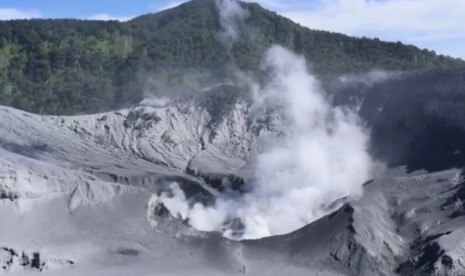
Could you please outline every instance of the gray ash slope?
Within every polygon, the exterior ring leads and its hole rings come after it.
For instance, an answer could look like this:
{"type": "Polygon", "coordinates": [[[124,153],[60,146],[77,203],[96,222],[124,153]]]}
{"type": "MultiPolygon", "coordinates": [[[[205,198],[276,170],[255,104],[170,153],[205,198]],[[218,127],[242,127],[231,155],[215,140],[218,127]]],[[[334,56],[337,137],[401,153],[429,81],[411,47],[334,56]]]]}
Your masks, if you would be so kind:
{"type": "Polygon", "coordinates": [[[0,162],[0,273],[62,275],[126,275],[130,273],[140,275],[274,275],[278,274],[299,275],[427,275],[460,275],[465,273],[464,213],[463,206],[465,185],[459,170],[428,173],[405,174],[400,170],[389,170],[365,185],[363,196],[357,199],[342,199],[334,204],[334,212],[292,233],[251,241],[234,241],[223,238],[219,233],[205,233],[194,230],[181,220],[172,217],[157,202],[156,195],[165,190],[167,181],[177,181],[189,197],[208,201],[221,191],[221,183],[234,182],[239,190],[248,173],[246,164],[260,148],[264,138],[279,135],[279,119],[272,116],[260,124],[249,121],[247,104],[234,103],[223,116],[213,117],[204,106],[179,101],[165,104],[151,103],[111,113],[67,117],[55,116],[40,116],[5,107],[0,108],[1,155],[0,162]]]}
{"type": "Polygon", "coordinates": [[[409,171],[424,169],[431,171],[439,171],[454,167],[460,167],[465,165],[465,111],[465,70],[436,70],[412,72],[389,72],[375,72],[364,75],[350,75],[342,77],[337,81],[331,82],[326,89],[332,96],[336,105],[350,105],[357,109],[359,114],[371,130],[372,155],[385,161],[391,166],[407,165],[409,171]]]}

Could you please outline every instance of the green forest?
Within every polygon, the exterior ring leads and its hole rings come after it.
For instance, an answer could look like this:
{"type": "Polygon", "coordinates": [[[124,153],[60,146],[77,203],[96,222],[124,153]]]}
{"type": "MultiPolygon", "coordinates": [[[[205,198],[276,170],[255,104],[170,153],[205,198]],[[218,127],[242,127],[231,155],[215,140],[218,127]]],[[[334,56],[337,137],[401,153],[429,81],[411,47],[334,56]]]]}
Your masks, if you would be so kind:
{"type": "Polygon", "coordinates": [[[145,91],[153,89],[148,79],[155,78],[180,85],[194,83],[208,73],[210,78],[223,77],[229,65],[233,65],[244,70],[256,70],[263,51],[273,44],[283,45],[306,57],[315,73],[322,77],[345,73],[363,72],[374,69],[395,70],[415,70],[460,68],[465,67],[465,61],[439,55],[431,51],[400,43],[383,42],[378,39],[356,38],[340,34],[313,30],[303,27],[256,4],[241,4],[251,12],[244,25],[241,37],[229,50],[217,39],[221,28],[214,0],[194,0],[175,8],[158,13],[141,16],[127,22],[72,20],[17,20],[0,22],[0,104],[42,114],[70,114],[98,112],[136,103],[142,99],[145,91]]]}

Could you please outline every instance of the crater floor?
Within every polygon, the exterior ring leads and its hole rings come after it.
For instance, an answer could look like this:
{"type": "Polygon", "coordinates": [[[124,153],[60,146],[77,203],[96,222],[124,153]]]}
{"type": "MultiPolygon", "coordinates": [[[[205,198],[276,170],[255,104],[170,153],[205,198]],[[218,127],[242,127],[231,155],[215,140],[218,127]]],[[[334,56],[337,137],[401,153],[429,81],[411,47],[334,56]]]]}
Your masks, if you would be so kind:
{"type": "Polygon", "coordinates": [[[278,123],[272,120],[260,125],[247,121],[245,105],[237,104],[228,115],[213,124],[207,111],[180,103],[162,106],[140,106],[118,112],[70,117],[36,115],[0,106],[0,274],[23,275],[42,273],[48,275],[278,275],[452,275],[465,274],[465,219],[463,205],[465,198],[465,184],[458,169],[432,173],[417,172],[407,175],[401,168],[387,171],[364,185],[364,195],[355,199],[342,199],[334,204],[335,211],[308,225],[289,234],[256,240],[234,241],[223,238],[220,233],[204,233],[195,230],[179,219],[171,217],[157,201],[157,196],[171,180],[178,182],[187,195],[211,199],[221,192],[215,184],[224,178],[240,180],[248,175],[246,163],[261,146],[264,138],[279,135],[278,123]]]}

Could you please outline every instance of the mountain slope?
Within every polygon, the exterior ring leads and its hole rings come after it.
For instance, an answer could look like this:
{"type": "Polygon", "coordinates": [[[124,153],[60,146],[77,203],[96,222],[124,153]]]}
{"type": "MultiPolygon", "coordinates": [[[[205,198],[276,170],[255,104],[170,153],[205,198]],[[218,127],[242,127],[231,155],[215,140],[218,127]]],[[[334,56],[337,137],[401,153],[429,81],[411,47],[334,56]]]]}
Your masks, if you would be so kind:
{"type": "Polygon", "coordinates": [[[220,28],[217,9],[213,0],[195,0],[156,14],[145,15],[125,23],[71,20],[21,20],[0,22],[0,104],[40,113],[67,114],[101,111],[141,101],[144,92],[170,94],[176,91],[167,91],[166,87],[199,88],[213,79],[217,81],[227,77],[227,66],[234,64],[243,69],[255,70],[264,50],[272,44],[280,44],[304,55],[319,76],[366,71],[373,69],[400,70],[464,67],[465,63],[460,60],[436,55],[430,51],[395,43],[388,43],[365,38],[354,38],[339,34],[310,30],[263,8],[256,4],[241,4],[249,13],[238,41],[228,51],[217,38],[220,28]]]}

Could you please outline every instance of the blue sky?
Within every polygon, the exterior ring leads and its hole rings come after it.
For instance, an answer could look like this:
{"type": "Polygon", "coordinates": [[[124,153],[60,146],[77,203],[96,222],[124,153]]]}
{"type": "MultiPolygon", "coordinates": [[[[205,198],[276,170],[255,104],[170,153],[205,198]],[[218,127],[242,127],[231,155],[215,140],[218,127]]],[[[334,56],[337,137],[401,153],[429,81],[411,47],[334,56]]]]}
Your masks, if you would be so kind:
{"type": "Polygon", "coordinates": [[[0,9],[13,9],[24,13],[24,17],[32,17],[55,18],[92,18],[105,14],[112,18],[120,19],[124,19],[151,12],[156,12],[172,5],[177,4],[181,2],[166,0],[82,0],[0,0],[0,9]]]}
{"type": "MultiPolygon", "coordinates": [[[[275,11],[307,27],[345,33],[350,35],[359,36],[377,37],[383,40],[398,41],[434,50],[439,53],[458,57],[465,58],[465,0],[254,0],[265,7],[275,11]]],[[[155,12],[181,4],[183,0],[0,0],[0,20],[22,18],[74,18],[107,20],[109,19],[126,20],[139,15],[151,12],[155,12]]]]}

